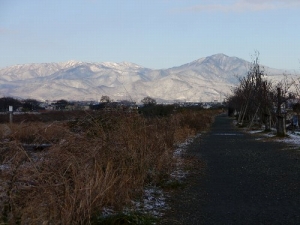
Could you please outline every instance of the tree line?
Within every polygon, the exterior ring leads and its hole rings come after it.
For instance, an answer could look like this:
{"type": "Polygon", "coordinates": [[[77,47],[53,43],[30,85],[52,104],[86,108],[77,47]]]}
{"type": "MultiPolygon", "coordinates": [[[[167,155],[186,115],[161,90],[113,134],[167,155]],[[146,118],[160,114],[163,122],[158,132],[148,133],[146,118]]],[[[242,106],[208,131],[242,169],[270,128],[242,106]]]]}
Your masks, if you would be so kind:
{"type": "Polygon", "coordinates": [[[248,71],[247,76],[239,78],[239,85],[232,90],[232,94],[228,99],[228,111],[229,115],[235,114],[237,118],[237,124],[240,126],[247,126],[250,128],[254,125],[254,121],[260,125],[264,125],[265,131],[271,131],[272,126],[276,128],[278,136],[286,136],[286,122],[287,108],[293,108],[295,121],[291,123],[296,126],[297,116],[300,110],[300,80],[289,76],[283,73],[283,79],[277,82],[267,79],[267,75],[263,67],[260,66],[259,61],[259,53],[256,53],[255,58],[248,71]]]}
{"type": "MultiPolygon", "coordinates": [[[[12,106],[14,110],[21,108],[21,111],[26,112],[43,110],[45,109],[42,105],[41,107],[41,102],[35,99],[27,99],[21,100],[11,97],[3,97],[1,98],[0,99],[0,111],[3,112],[7,112],[9,108],[9,106],[12,106]]],[[[62,109],[63,109],[69,104],[68,101],[61,99],[63,100],[59,100],[54,104],[57,108],[62,109]]]]}

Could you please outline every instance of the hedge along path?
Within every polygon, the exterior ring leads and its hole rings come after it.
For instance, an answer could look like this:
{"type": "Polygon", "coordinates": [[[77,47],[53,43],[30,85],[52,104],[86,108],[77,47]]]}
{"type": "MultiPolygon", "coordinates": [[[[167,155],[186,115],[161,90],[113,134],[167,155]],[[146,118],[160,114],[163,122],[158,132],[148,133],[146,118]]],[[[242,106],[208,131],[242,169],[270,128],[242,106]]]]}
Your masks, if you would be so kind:
{"type": "Polygon", "coordinates": [[[300,154],[297,149],[291,150],[286,148],[285,144],[276,142],[264,142],[256,140],[255,136],[249,134],[243,133],[232,126],[232,120],[225,116],[218,116],[215,121],[210,132],[195,140],[188,150],[188,154],[196,157],[200,162],[197,169],[198,173],[193,173],[188,179],[188,186],[182,191],[178,191],[170,200],[171,209],[165,216],[160,224],[187,224],[191,225],[196,224],[265,224],[300,224],[300,154]]]}

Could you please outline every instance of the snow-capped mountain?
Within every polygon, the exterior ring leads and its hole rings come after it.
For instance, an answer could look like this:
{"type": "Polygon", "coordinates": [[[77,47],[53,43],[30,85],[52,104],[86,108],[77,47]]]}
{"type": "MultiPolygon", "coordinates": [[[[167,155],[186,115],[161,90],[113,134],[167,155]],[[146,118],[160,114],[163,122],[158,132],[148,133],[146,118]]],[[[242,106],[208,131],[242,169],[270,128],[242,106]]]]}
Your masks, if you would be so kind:
{"type": "MultiPolygon", "coordinates": [[[[181,66],[162,70],[152,70],[129,62],[115,63],[111,62],[95,63],[72,61],[61,63],[50,63],[17,65],[0,69],[0,96],[10,96],[24,98],[33,98],[43,100],[56,100],[60,99],[73,100],[99,100],[102,95],[106,95],[115,100],[132,100],[138,102],[146,96],[150,96],[158,101],[202,101],[223,100],[226,95],[230,94],[231,88],[239,82],[236,76],[242,76],[246,74],[250,67],[251,63],[236,57],[230,57],[223,54],[217,54],[208,57],[202,58],[181,66]]],[[[265,67],[267,75],[283,74],[284,71],[265,67]]]]}

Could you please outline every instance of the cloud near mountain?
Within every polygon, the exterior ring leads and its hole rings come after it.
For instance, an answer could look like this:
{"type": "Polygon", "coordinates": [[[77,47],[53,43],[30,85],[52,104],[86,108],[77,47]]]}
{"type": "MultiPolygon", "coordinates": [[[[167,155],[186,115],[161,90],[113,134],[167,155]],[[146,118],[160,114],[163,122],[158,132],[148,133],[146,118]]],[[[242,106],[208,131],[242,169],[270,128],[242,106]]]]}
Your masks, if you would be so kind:
{"type": "MultiPolygon", "coordinates": [[[[241,76],[245,75],[250,67],[251,63],[236,57],[230,57],[223,54],[217,54],[211,56],[199,59],[181,66],[159,70],[154,70],[137,65],[129,62],[115,63],[111,62],[95,63],[72,61],[61,63],[49,63],[17,65],[0,69],[0,95],[24,98],[33,98],[43,100],[56,100],[60,99],[73,100],[99,100],[102,95],[106,95],[115,100],[131,100],[139,102],[146,96],[154,97],[158,102],[175,101],[190,101],[194,102],[203,101],[223,100],[231,92],[231,88],[238,83],[237,75],[241,76]]],[[[283,71],[269,68],[266,68],[267,75],[283,74],[283,71]]]]}

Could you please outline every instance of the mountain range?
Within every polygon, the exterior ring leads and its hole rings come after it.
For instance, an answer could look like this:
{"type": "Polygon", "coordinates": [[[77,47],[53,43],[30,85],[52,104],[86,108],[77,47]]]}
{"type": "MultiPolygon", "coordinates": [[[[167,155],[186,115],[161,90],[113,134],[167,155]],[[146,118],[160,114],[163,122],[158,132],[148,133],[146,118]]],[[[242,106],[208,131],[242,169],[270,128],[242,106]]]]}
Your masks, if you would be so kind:
{"type": "MultiPolygon", "coordinates": [[[[98,101],[103,94],[114,100],[129,100],[139,102],[145,97],[149,96],[157,100],[157,102],[187,101],[191,102],[223,100],[227,95],[231,93],[231,89],[239,82],[237,76],[242,76],[246,75],[252,63],[236,57],[230,57],[224,54],[215,54],[217,55],[208,56],[180,66],[167,69],[155,70],[143,67],[133,63],[125,62],[117,63],[109,62],[95,63],[87,62],[71,61],[60,63],[47,63],[16,65],[0,69],[0,96],[8,96],[26,99],[27,98],[32,98],[40,100],[57,100],[61,99],[72,100],[91,100],[98,101]]],[[[276,79],[285,72],[281,70],[264,67],[266,75],[276,79]]]]}

